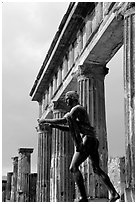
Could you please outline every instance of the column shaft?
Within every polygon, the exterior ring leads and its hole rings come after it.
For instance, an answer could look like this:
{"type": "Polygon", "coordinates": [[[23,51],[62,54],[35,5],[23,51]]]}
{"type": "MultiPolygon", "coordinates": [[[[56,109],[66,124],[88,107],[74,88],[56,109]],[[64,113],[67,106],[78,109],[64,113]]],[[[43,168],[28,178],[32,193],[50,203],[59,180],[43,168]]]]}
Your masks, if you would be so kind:
{"type": "MultiPolygon", "coordinates": [[[[100,165],[103,170],[107,173],[107,161],[108,157],[107,138],[106,128],[105,109],[104,87],[104,78],[107,70],[100,66],[85,64],[87,65],[80,66],[79,70],[78,83],[78,90],[80,97],[80,104],[84,106],[86,109],[89,115],[90,121],[92,126],[95,128],[97,137],[99,140],[100,165]]],[[[85,184],[87,189],[88,195],[92,197],[104,197],[104,198],[108,196],[107,191],[103,184],[99,182],[99,181],[98,177],[94,174],[92,169],[91,166],[91,162],[89,160],[85,161],[81,168],[85,179],[86,180],[85,184]],[[91,182],[92,180],[92,186],[91,184],[90,180],[91,182]],[[88,168],[88,173],[87,171],[88,168]]]]}
{"type": "Polygon", "coordinates": [[[59,67],[57,77],[57,89],[59,87],[62,82],[62,69],[63,68],[59,67]]]}
{"type": "Polygon", "coordinates": [[[62,79],[64,79],[67,73],[68,69],[68,62],[66,57],[65,55],[63,62],[62,76],[62,79]]]}
{"type": "MultiPolygon", "coordinates": [[[[52,140],[52,152],[51,171],[51,196],[51,202],[68,202],[73,201],[74,197],[75,190],[74,189],[74,184],[71,173],[69,172],[69,168],[74,150],[73,140],[72,142],[71,137],[70,135],[69,137],[69,133],[64,132],[57,129],[53,129],[52,140]]],[[[59,110],[55,110],[53,116],[54,114],[54,118],[59,118],[63,117],[64,113],[64,111],[59,110]]]]}
{"type": "Polygon", "coordinates": [[[126,170],[126,178],[125,201],[128,202],[134,202],[135,200],[135,111],[135,60],[135,7],[132,7],[132,2],[128,4],[128,9],[125,14],[124,17],[124,82],[125,102],[125,140],[126,148],[125,146],[126,152],[126,158],[125,162],[126,170]]]}
{"type": "Polygon", "coordinates": [[[7,175],[7,179],[6,192],[6,200],[9,201],[10,201],[11,197],[11,184],[12,180],[13,172],[8,172],[7,175]]]}
{"type": "Polygon", "coordinates": [[[30,156],[33,151],[33,149],[31,148],[20,148],[19,151],[18,169],[18,186],[17,184],[18,190],[17,188],[18,192],[18,202],[28,202],[29,200],[29,175],[31,171],[31,156],[30,156]]]}
{"type": "Polygon", "coordinates": [[[18,157],[14,157],[12,158],[13,160],[13,174],[12,179],[11,194],[11,201],[13,202],[17,202],[17,186],[18,172],[18,157]]]}
{"type": "Polygon", "coordinates": [[[49,130],[44,130],[37,133],[39,134],[38,143],[38,157],[37,170],[38,168],[37,175],[37,191],[36,189],[37,195],[37,202],[50,202],[50,175],[51,157],[51,131],[49,130]]]}
{"type": "Polygon", "coordinates": [[[36,189],[37,177],[37,173],[32,173],[30,174],[29,175],[29,202],[36,202],[36,189]]]}

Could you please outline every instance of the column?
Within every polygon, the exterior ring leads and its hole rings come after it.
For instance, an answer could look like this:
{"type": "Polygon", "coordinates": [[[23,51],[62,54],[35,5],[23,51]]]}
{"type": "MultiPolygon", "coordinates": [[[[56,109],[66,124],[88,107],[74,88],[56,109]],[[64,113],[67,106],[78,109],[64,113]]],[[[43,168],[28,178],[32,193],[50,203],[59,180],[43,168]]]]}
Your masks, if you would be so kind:
{"type": "Polygon", "coordinates": [[[49,85],[49,97],[48,101],[50,104],[51,100],[53,93],[53,80],[49,85]]]}
{"type": "Polygon", "coordinates": [[[55,74],[53,78],[53,95],[54,95],[57,89],[57,74],[55,74]]]}
{"type": "Polygon", "coordinates": [[[38,130],[38,155],[37,172],[37,179],[36,200],[38,202],[50,202],[50,175],[51,157],[51,129],[46,129],[46,127],[45,126],[43,130],[38,130]]]}
{"type": "Polygon", "coordinates": [[[85,40],[87,40],[86,37],[86,26],[84,26],[82,32],[83,44],[83,49],[84,49],[87,41],[85,40]]]}
{"type": "Polygon", "coordinates": [[[48,104],[48,91],[46,89],[45,94],[45,110],[48,104]]]}
{"type": "Polygon", "coordinates": [[[126,157],[125,161],[126,179],[125,200],[127,202],[135,202],[135,2],[132,2],[128,3],[127,9],[124,15],[124,84],[125,100],[124,98],[125,104],[125,143],[126,157]]]}
{"type": "Polygon", "coordinates": [[[68,62],[66,57],[65,55],[63,62],[62,76],[62,79],[64,79],[68,71],[68,62]]]}
{"type": "Polygon", "coordinates": [[[74,62],[74,49],[73,45],[70,45],[69,50],[69,56],[68,69],[72,69],[71,68],[74,62]]]}
{"type": "Polygon", "coordinates": [[[33,148],[19,148],[18,153],[19,151],[18,168],[18,182],[17,186],[18,194],[18,202],[28,202],[29,200],[29,175],[31,171],[31,153],[33,152],[33,148]]]}
{"type": "MultiPolygon", "coordinates": [[[[104,80],[105,76],[108,72],[108,69],[100,65],[90,64],[85,64],[80,66],[79,65],[78,74],[78,90],[80,98],[80,104],[84,106],[86,109],[89,115],[90,121],[92,126],[95,128],[97,137],[99,140],[100,144],[99,148],[100,160],[100,165],[103,170],[107,173],[107,164],[108,156],[107,137],[106,126],[105,107],[104,80]]],[[[91,160],[90,162],[89,159],[82,164],[82,171],[85,178],[87,180],[86,185],[88,196],[93,197],[104,197],[104,198],[108,196],[107,193],[106,187],[100,182],[99,181],[98,177],[94,174],[92,169],[91,166],[91,160]]]]}
{"type": "Polygon", "coordinates": [[[57,88],[59,88],[59,87],[62,82],[62,67],[59,67],[57,77],[57,88]]]}
{"type": "MultiPolygon", "coordinates": [[[[50,202],[73,202],[74,200],[75,193],[74,182],[72,176],[72,175],[69,170],[69,168],[74,150],[74,147],[73,142],[69,133],[61,131],[57,129],[53,129],[52,138],[52,145],[51,164],[51,177],[50,202]]],[[[53,117],[56,118],[62,118],[65,112],[63,102],[54,102],[54,106],[53,117]]]]}
{"type": "Polygon", "coordinates": [[[2,180],[2,202],[6,202],[6,189],[7,181],[6,180],[2,180]]]}
{"type": "Polygon", "coordinates": [[[83,44],[82,31],[80,30],[77,35],[78,39],[78,45],[79,55],[80,55],[83,48],[83,44]]]}
{"type": "Polygon", "coordinates": [[[8,172],[7,175],[7,179],[6,192],[6,202],[10,202],[11,194],[11,184],[12,180],[13,172],[8,172]]]}
{"type": "Polygon", "coordinates": [[[37,177],[37,173],[32,173],[30,174],[29,175],[29,202],[36,202],[36,189],[37,177]]]}
{"type": "Polygon", "coordinates": [[[11,201],[13,202],[17,202],[17,186],[18,172],[18,157],[12,157],[13,161],[13,174],[12,179],[11,194],[11,201]]]}
{"type": "Polygon", "coordinates": [[[42,110],[43,112],[42,107],[42,101],[40,101],[39,104],[39,119],[42,115],[42,110]]]}
{"type": "Polygon", "coordinates": [[[93,18],[92,15],[89,15],[87,18],[85,26],[86,34],[86,42],[87,42],[92,32],[92,22],[93,18]]]}

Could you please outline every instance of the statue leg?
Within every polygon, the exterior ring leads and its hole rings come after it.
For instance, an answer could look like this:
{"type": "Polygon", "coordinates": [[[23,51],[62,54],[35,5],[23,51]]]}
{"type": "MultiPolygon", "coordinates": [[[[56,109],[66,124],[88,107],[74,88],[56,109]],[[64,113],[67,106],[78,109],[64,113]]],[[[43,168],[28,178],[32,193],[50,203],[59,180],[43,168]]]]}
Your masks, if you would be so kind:
{"type": "Polygon", "coordinates": [[[110,192],[111,195],[110,202],[114,202],[118,199],[120,198],[120,197],[113,185],[111,181],[110,180],[109,176],[100,168],[99,163],[99,157],[98,148],[99,144],[98,139],[95,146],[94,144],[95,149],[94,147],[93,152],[91,149],[90,158],[92,162],[94,174],[95,172],[101,179],[103,181],[110,192]]]}
{"type": "Polygon", "coordinates": [[[87,197],[86,191],[85,189],[83,177],[79,169],[79,165],[85,161],[88,156],[85,152],[75,152],[70,166],[70,171],[73,173],[74,179],[78,187],[79,191],[81,195],[81,200],[78,202],[88,202],[87,197]]]}

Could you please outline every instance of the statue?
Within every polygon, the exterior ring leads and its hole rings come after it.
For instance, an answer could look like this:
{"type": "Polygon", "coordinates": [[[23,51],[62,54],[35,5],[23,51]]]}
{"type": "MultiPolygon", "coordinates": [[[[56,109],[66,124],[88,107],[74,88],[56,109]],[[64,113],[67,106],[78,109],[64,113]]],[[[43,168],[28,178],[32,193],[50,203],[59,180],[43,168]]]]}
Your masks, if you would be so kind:
{"type": "Polygon", "coordinates": [[[94,173],[96,173],[105,184],[109,191],[111,196],[110,197],[110,202],[115,202],[118,198],[119,200],[120,196],[115,189],[108,176],[100,167],[99,164],[99,154],[98,152],[99,142],[96,136],[94,129],[90,124],[89,118],[87,113],[84,107],[82,107],[79,103],[79,97],[76,91],[70,91],[66,93],[65,100],[67,105],[71,108],[69,112],[65,114],[63,118],[53,119],[42,119],[38,121],[40,126],[44,125],[44,124],[48,125],[52,128],[57,128],[63,131],[70,131],[73,140],[75,145],[75,152],[73,156],[72,161],[70,166],[70,170],[73,174],[74,175],[74,179],[77,185],[80,192],[81,198],[78,202],[88,202],[86,191],[85,189],[83,177],[79,169],[79,166],[89,157],[91,158],[94,173]]]}

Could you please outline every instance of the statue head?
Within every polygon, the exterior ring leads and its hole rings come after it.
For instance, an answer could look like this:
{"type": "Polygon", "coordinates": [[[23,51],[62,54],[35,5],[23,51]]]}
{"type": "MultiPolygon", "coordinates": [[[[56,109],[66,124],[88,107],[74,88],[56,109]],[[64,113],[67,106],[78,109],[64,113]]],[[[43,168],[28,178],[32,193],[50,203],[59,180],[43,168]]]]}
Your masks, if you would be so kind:
{"type": "Polygon", "coordinates": [[[79,96],[77,92],[75,91],[68,91],[65,96],[65,100],[67,104],[67,105],[72,106],[72,105],[74,102],[77,103],[79,102],[79,96]]]}

